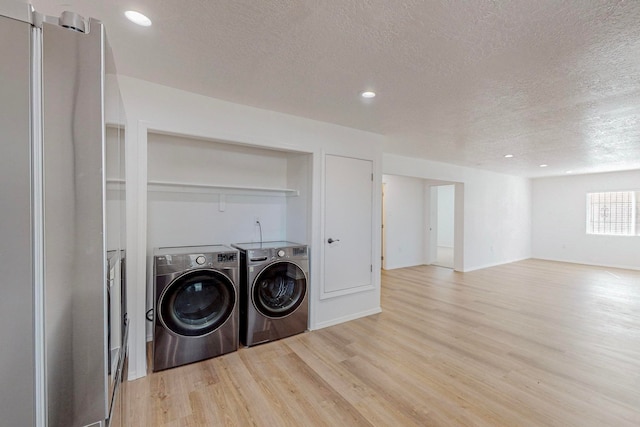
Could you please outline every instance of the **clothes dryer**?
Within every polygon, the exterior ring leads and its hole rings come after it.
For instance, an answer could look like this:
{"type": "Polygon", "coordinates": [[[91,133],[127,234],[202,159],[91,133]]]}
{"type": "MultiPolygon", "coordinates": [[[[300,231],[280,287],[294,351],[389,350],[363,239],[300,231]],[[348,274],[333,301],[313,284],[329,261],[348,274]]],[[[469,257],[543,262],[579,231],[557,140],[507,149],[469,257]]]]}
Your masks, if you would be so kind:
{"type": "Polygon", "coordinates": [[[232,245],[240,251],[240,340],[246,347],[294,335],[305,331],[308,327],[309,259],[308,246],[301,244],[284,241],[257,243],[240,243],[232,245]]]}
{"type": "Polygon", "coordinates": [[[157,371],[213,357],[237,350],[238,346],[239,255],[237,250],[222,245],[206,246],[159,248],[154,251],[154,303],[153,371],[157,371]]]}

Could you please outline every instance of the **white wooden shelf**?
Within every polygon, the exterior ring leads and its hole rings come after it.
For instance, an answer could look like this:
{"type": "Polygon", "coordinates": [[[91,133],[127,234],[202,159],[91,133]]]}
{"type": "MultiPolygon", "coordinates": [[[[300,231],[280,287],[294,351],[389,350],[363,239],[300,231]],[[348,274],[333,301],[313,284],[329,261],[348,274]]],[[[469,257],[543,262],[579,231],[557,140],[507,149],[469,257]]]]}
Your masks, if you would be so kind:
{"type": "MultiPolygon", "coordinates": [[[[242,195],[267,196],[282,196],[286,197],[299,196],[299,190],[286,188],[261,187],[255,186],[243,186],[191,183],[163,181],[148,181],[148,191],[161,192],[198,193],[211,194],[242,195]]],[[[122,189],[123,184],[125,184],[125,180],[121,179],[107,179],[107,189],[122,189]]]]}
{"type": "MultiPolygon", "coordinates": [[[[147,187],[148,191],[159,192],[185,193],[198,194],[210,194],[218,196],[219,211],[226,211],[226,197],[236,195],[249,196],[290,197],[299,196],[299,190],[294,189],[246,186],[218,185],[213,184],[191,183],[163,181],[147,181],[147,187]]],[[[107,190],[114,190],[125,191],[124,187],[125,181],[121,179],[107,179],[107,190]]]]}
{"type": "Polygon", "coordinates": [[[282,196],[286,197],[295,196],[299,196],[299,190],[284,188],[277,188],[250,186],[219,185],[213,184],[191,183],[163,181],[150,181],[148,183],[148,191],[165,192],[198,193],[211,194],[232,195],[269,196],[282,196]]]}

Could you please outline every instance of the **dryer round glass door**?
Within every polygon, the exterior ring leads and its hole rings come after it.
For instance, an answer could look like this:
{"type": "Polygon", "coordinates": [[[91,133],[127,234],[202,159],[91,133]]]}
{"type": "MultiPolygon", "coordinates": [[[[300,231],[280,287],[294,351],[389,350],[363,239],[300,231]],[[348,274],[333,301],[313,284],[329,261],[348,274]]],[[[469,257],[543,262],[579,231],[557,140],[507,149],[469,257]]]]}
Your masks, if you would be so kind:
{"type": "Polygon", "coordinates": [[[166,328],[179,335],[188,336],[203,336],[217,329],[224,324],[232,314],[236,301],[236,293],[232,281],[222,273],[211,270],[195,270],[182,275],[169,284],[162,294],[158,302],[158,310],[160,319],[166,328]]]}
{"type": "Polygon", "coordinates": [[[302,303],[306,293],[306,278],[304,272],[295,264],[288,262],[277,262],[268,266],[257,275],[255,279],[252,291],[253,299],[253,303],[257,311],[263,315],[268,317],[277,318],[284,317],[294,312],[302,303]]]}

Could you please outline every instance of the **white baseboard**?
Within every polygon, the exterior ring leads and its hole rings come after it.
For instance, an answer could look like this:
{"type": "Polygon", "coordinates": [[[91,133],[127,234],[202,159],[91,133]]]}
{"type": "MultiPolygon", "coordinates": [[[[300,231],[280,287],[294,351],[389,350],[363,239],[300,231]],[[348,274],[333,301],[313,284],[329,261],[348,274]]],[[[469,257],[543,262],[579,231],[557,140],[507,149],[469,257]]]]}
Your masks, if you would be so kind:
{"type": "Polygon", "coordinates": [[[382,311],[381,307],[377,307],[372,309],[371,309],[341,317],[318,323],[312,328],[309,330],[316,330],[321,329],[332,326],[349,321],[368,316],[375,314],[381,313],[382,311]]]}
{"type": "Polygon", "coordinates": [[[382,268],[383,270],[388,271],[394,270],[397,269],[413,267],[421,265],[422,265],[426,264],[421,262],[416,264],[413,263],[404,265],[404,264],[388,266],[386,268],[382,268]]]}
{"type": "Polygon", "coordinates": [[[640,271],[640,267],[636,266],[617,265],[609,264],[600,264],[587,262],[578,260],[562,259],[554,258],[532,257],[534,259],[549,261],[562,262],[566,263],[586,265],[590,266],[608,268],[613,268],[640,271]]]}
{"type": "Polygon", "coordinates": [[[464,272],[470,272],[482,269],[494,267],[502,265],[520,261],[521,261],[533,258],[529,256],[530,257],[527,257],[519,258],[501,262],[486,264],[478,266],[474,266],[470,268],[466,268],[462,271],[464,272]]]}

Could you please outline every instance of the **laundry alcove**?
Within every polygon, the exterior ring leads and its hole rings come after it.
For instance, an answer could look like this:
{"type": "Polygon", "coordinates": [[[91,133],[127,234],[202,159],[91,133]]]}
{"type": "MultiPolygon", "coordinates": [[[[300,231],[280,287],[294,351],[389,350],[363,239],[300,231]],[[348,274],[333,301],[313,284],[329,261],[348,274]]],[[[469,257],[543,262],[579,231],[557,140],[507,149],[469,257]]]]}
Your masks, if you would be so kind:
{"type": "MultiPolygon", "coordinates": [[[[206,245],[277,240],[286,240],[304,243],[309,241],[312,154],[258,147],[171,134],[149,132],[147,138],[147,306],[152,308],[153,268],[153,249],[159,247],[206,245]]],[[[151,339],[151,327],[147,324],[147,340],[151,339]]]]}

